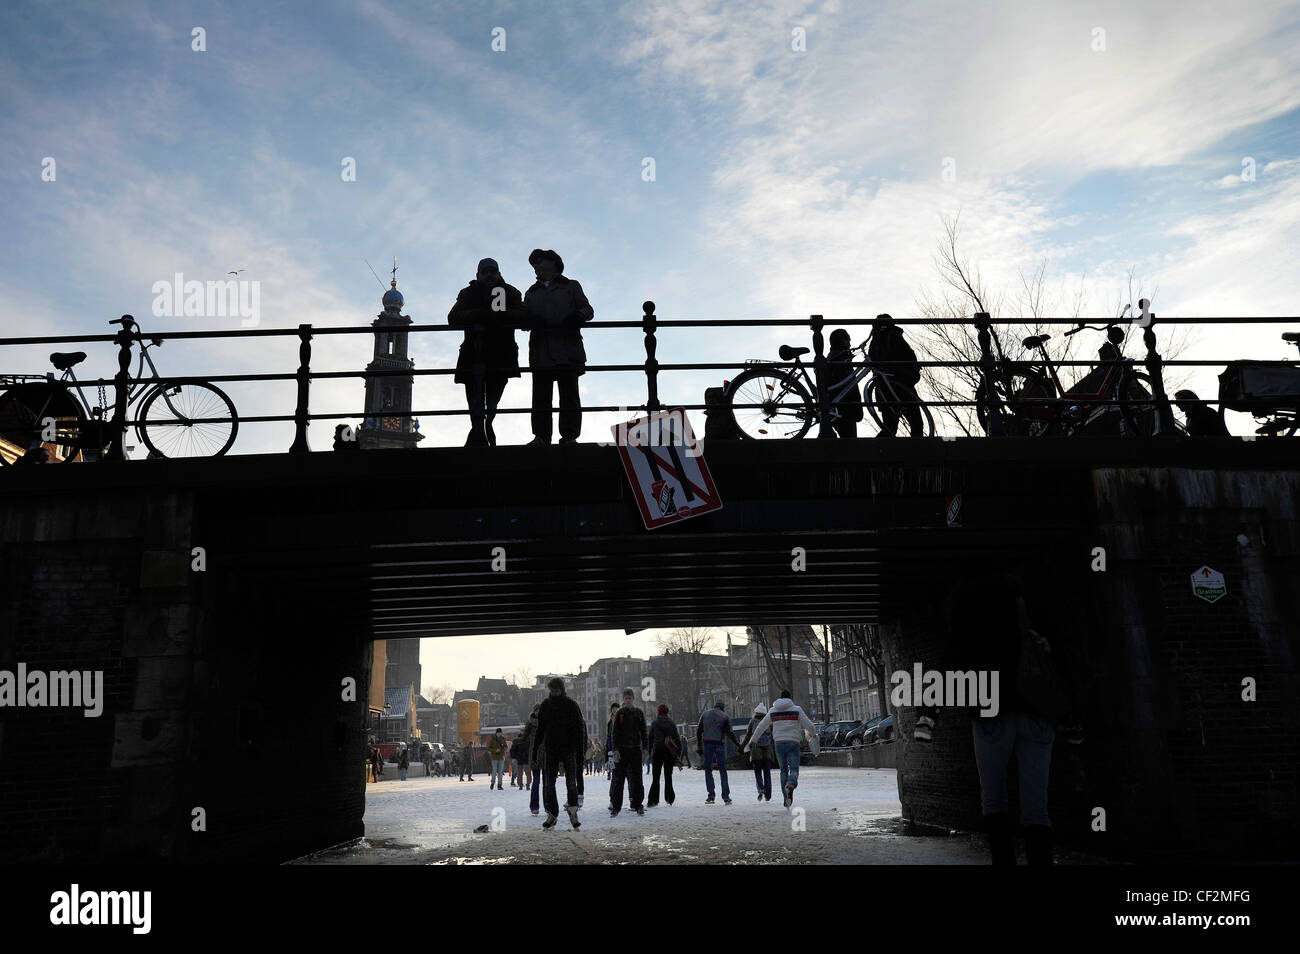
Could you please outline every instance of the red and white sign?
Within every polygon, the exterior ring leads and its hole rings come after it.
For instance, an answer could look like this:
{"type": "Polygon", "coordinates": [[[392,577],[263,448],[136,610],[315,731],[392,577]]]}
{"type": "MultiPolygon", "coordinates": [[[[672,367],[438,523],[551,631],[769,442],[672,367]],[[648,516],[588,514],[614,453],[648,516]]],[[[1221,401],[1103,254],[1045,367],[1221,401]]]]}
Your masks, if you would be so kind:
{"type": "Polygon", "coordinates": [[[722,503],[684,409],[675,408],[612,427],[626,474],[633,489],[646,529],[654,529],[722,508],[722,503]]]}

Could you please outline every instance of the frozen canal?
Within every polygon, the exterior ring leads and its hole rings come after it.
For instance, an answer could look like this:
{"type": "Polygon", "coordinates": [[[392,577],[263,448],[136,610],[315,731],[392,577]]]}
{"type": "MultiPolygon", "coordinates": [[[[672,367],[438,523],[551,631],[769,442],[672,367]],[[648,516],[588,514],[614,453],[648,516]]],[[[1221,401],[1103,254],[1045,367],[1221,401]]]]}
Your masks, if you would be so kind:
{"type": "MultiPolygon", "coordinates": [[[[542,830],[543,813],[535,817],[529,813],[527,792],[517,789],[489,790],[486,776],[476,775],[474,782],[424,777],[422,766],[404,782],[396,781],[396,766],[389,766],[383,782],[367,786],[364,842],[320,853],[298,862],[314,864],[721,863],[984,864],[988,860],[980,836],[903,835],[894,769],[802,768],[794,808],[803,812],[786,811],[776,790],[772,802],[757,803],[752,772],[731,772],[733,805],[706,804],[703,773],[691,769],[675,774],[676,802],[672,807],[661,804],[639,817],[626,806],[616,819],[607,815],[609,785],[603,774],[585,776],[585,802],[578,816],[582,827],[575,832],[562,812],[554,830],[542,830]],[[489,831],[475,833],[484,824],[489,831]]],[[[556,788],[563,806],[563,780],[556,788]]]]}

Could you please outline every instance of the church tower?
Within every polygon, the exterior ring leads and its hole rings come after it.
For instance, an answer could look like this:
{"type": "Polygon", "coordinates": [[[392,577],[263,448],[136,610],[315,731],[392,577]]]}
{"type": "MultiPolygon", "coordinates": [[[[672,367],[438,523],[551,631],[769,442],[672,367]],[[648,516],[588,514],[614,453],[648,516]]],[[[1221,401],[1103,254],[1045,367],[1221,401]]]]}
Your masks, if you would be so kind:
{"type": "MultiPolygon", "coordinates": [[[[413,447],[423,438],[413,417],[392,416],[391,411],[410,411],[412,407],[413,376],[397,374],[365,377],[365,419],[357,434],[359,444],[362,449],[413,447]]],[[[373,360],[366,367],[366,371],[411,371],[415,363],[407,356],[409,316],[401,314],[405,299],[397,289],[394,264],[391,287],[382,297],[383,310],[372,324],[375,329],[375,347],[373,360]]]]}

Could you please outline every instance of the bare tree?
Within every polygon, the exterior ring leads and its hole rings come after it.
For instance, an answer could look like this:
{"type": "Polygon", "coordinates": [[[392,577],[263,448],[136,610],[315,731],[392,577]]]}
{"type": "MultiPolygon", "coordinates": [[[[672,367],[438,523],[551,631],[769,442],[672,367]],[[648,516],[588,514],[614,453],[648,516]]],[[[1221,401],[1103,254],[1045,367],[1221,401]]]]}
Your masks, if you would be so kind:
{"type": "MultiPolygon", "coordinates": [[[[1065,336],[1063,326],[1043,324],[1048,317],[1071,319],[1081,324],[1089,310],[1089,287],[1084,275],[1074,283],[1049,281],[1046,259],[1028,271],[1020,270],[1018,287],[994,291],[982,275],[980,267],[961,250],[959,216],[940,218],[944,229],[933,260],[938,278],[937,288],[921,290],[916,300],[917,314],[925,318],[968,319],[978,311],[999,318],[1013,318],[1014,323],[992,327],[992,355],[1022,370],[1041,361],[1041,353],[1024,347],[1025,338],[1047,334],[1053,339],[1049,349],[1053,362],[1081,360],[1083,336],[1065,336]]],[[[957,324],[934,324],[916,342],[917,353],[923,360],[971,363],[924,369],[922,386],[937,402],[972,402],[982,388],[981,352],[973,323],[967,321],[957,324]]],[[[942,403],[938,414],[960,433],[971,437],[984,433],[975,405],[942,403]]],[[[1139,299],[1154,300],[1156,289],[1146,290],[1131,267],[1126,289],[1115,292],[1116,305],[1108,310],[1116,322],[1128,321],[1123,300],[1126,291],[1131,314],[1135,316],[1139,299]]],[[[1158,349],[1166,360],[1183,352],[1193,341],[1188,330],[1166,326],[1158,349]]],[[[1089,371],[1083,366],[1059,368],[1062,389],[1074,387],[1089,371]]],[[[1125,343],[1141,331],[1131,323],[1125,326],[1125,343]]],[[[1145,350],[1132,344],[1126,354],[1141,359],[1145,350]]],[[[1167,381],[1166,390],[1172,390],[1185,376],[1167,381]]]]}
{"type": "Polygon", "coordinates": [[[849,624],[835,628],[834,637],[840,640],[847,655],[859,658],[872,673],[878,689],[881,702],[881,716],[889,716],[889,703],[886,676],[887,666],[882,646],[878,624],[849,624]]]}
{"type": "Polygon", "coordinates": [[[422,694],[426,700],[435,705],[442,704],[447,705],[451,705],[454,699],[455,693],[454,687],[447,685],[437,685],[429,684],[424,687],[422,694]]]}
{"type": "Polygon", "coordinates": [[[691,690],[690,700],[685,700],[688,712],[697,710],[700,704],[700,697],[703,690],[703,657],[714,647],[718,634],[715,629],[707,627],[685,627],[658,634],[655,641],[660,654],[666,657],[672,673],[670,677],[671,684],[688,684],[691,690]]]}

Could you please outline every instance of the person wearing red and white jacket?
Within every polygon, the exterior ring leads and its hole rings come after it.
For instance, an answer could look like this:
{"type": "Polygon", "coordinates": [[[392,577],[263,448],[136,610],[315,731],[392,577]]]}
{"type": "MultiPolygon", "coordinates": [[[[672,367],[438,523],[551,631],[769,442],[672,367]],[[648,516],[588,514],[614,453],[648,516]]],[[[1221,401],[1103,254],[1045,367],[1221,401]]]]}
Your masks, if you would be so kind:
{"type": "Polygon", "coordinates": [[[815,725],[799,706],[795,705],[788,690],[783,690],[782,694],[758,723],[750,730],[750,741],[744,750],[748,752],[756,740],[770,728],[775,744],[785,807],[789,808],[793,800],[793,794],[798,782],[801,736],[805,734],[809,738],[812,754],[819,755],[820,747],[815,725]]]}

